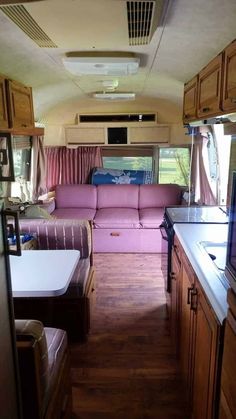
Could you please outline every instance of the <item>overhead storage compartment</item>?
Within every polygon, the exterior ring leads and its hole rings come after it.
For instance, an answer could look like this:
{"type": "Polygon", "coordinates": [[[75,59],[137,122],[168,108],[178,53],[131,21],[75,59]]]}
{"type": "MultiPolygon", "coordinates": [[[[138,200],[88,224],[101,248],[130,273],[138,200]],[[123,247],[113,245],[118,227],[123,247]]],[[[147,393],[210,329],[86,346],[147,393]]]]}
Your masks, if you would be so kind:
{"type": "Polygon", "coordinates": [[[167,125],[143,126],[125,126],[122,123],[122,126],[107,126],[81,127],[81,125],[67,126],[65,128],[65,134],[66,144],[69,146],[85,145],[92,146],[101,145],[105,146],[111,144],[119,146],[130,145],[149,145],[168,144],[170,139],[170,127],[167,125]],[[116,137],[110,135],[111,129],[115,131],[116,137]],[[126,133],[124,136],[124,129],[126,133]]]}

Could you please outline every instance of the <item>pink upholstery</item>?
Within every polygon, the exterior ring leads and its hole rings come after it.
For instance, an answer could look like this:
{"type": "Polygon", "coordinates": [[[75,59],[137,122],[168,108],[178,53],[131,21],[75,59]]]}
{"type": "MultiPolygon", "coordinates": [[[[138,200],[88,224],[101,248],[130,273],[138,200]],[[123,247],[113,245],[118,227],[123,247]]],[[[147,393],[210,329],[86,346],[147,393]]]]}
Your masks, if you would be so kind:
{"type": "Polygon", "coordinates": [[[96,186],[88,185],[61,185],[56,187],[56,209],[52,214],[59,218],[76,218],[93,220],[93,247],[95,252],[161,252],[161,235],[159,227],[162,221],[165,207],[173,205],[180,205],[181,197],[181,186],[173,184],[166,184],[138,185],[132,184],[120,185],[104,184],[96,186]]]}
{"type": "Polygon", "coordinates": [[[96,215],[94,220],[94,224],[95,228],[140,228],[139,219],[139,215],[138,210],[131,208],[104,208],[97,210],[96,215]]]}
{"type": "Polygon", "coordinates": [[[97,206],[98,209],[105,208],[133,208],[138,209],[139,185],[130,184],[128,185],[98,185],[97,190],[98,197],[97,206]]]}
{"type": "Polygon", "coordinates": [[[92,185],[87,185],[78,184],[74,185],[56,185],[56,208],[87,208],[96,209],[97,197],[97,191],[96,186],[92,185]]]}
{"type": "Polygon", "coordinates": [[[139,202],[139,209],[148,208],[165,207],[167,206],[180,204],[181,194],[181,189],[179,185],[171,184],[155,184],[151,185],[140,185],[139,202]]]}
{"type": "Polygon", "coordinates": [[[126,252],[139,253],[161,253],[161,235],[159,229],[117,229],[95,228],[93,232],[93,236],[94,248],[96,252],[102,252],[113,253],[117,252],[122,253],[126,252]]]}
{"type": "Polygon", "coordinates": [[[61,219],[79,219],[83,220],[84,219],[89,220],[93,220],[95,215],[96,211],[95,209],[85,208],[61,208],[54,210],[55,211],[51,214],[54,216],[61,219]]]}
{"type": "Polygon", "coordinates": [[[160,225],[163,219],[164,208],[147,208],[145,209],[143,209],[139,210],[139,216],[140,224],[142,228],[159,228],[160,225]]]}

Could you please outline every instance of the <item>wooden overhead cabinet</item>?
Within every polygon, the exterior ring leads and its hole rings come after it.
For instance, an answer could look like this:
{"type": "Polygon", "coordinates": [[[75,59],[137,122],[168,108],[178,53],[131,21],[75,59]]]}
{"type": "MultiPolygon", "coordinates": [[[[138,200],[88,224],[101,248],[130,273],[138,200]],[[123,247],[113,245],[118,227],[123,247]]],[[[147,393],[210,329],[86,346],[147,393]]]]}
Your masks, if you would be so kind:
{"type": "Polygon", "coordinates": [[[193,120],[196,119],[197,115],[197,94],[198,82],[198,78],[196,75],[194,78],[185,84],[184,89],[183,111],[183,119],[184,123],[188,123],[188,122],[193,120]]]}
{"type": "Polygon", "coordinates": [[[210,62],[199,74],[198,89],[197,111],[197,115],[200,119],[215,116],[222,113],[221,108],[221,99],[222,77],[223,57],[223,53],[221,53],[210,62]]]}
{"type": "Polygon", "coordinates": [[[1,76],[0,77],[0,129],[4,129],[9,127],[8,120],[7,106],[6,87],[6,82],[5,77],[1,76]]]}
{"type": "Polygon", "coordinates": [[[236,108],[236,39],[225,49],[224,56],[224,78],[223,87],[222,106],[223,111],[234,111],[236,108]]]}
{"type": "Polygon", "coordinates": [[[34,117],[32,95],[32,91],[31,87],[27,87],[17,82],[11,80],[7,80],[7,97],[8,101],[9,121],[9,128],[19,128],[23,129],[28,128],[34,128],[34,117]]]}

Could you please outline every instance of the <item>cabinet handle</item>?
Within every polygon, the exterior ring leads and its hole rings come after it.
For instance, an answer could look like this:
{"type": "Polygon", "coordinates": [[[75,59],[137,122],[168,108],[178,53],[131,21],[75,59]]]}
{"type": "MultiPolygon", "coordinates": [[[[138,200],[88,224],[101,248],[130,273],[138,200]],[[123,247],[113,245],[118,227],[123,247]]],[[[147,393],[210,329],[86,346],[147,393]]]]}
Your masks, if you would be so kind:
{"type": "Polygon", "coordinates": [[[118,232],[112,232],[111,231],[110,236],[115,237],[119,237],[120,235],[120,233],[118,232]]]}
{"type": "Polygon", "coordinates": [[[25,124],[21,124],[22,127],[27,127],[27,125],[25,124]]]}
{"type": "Polygon", "coordinates": [[[210,111],[210,108],[208,107],[206,107],[202,109],[202,112],[205,113],[210,111]]]}
{"type": "Polygon", "coordinates": [[[232,103],[236,103],[236,98],[234,97],[230,99],[232,100],[231,101],[232,103]]]}
{"type": "Polygon", "coordinates": [[[191,298],[190,306],[190,310],[196,311],[197,309],[197,289],[193,289],[190,294],[191,298]]]}
{"type": "Polygon", "coordinates": [[[184,118],[188,119],[190,116],[190,114],[184,114],[184,118]]]}
{"type": "Polygon", "coordinates": [[[189,287],[188,286],[187,293],[187,304],[190,304],[190,295],[194,288],[193,287],[193,286],[189,287]]]}
{"type": "Polygon", "coordinates": [[[173,272],[171,272],[170,275],[171,279],[176,280],[176,274],[173,272]]]}

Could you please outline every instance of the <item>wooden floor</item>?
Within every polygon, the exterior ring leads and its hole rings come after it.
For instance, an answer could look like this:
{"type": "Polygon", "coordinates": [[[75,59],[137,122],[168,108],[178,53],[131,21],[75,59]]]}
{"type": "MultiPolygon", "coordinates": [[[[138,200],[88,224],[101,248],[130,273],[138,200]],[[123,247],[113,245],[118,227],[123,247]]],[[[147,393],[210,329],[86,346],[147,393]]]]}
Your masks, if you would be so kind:
{"type": "Polygon", "coordinates": [[[160,265],[160,255],[122,254],[95,254],[96,276],[96,307],[93,314],[91,332],[87,343],[82,345],[71,345],[72,363],[73,407],[74,418],[89,419],[144,419],[148,418],[163,419],[188,419],[178,367],[171,344],[167,314],[163,280],[160,265]]]}

